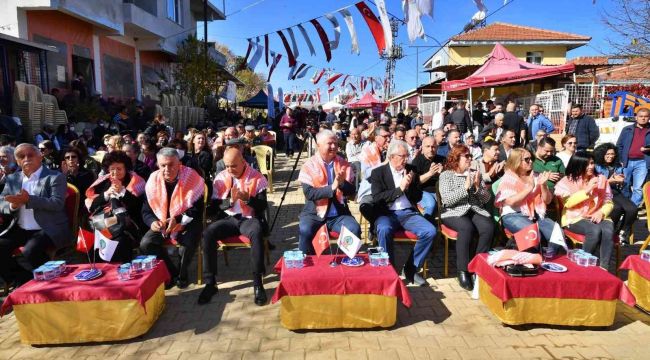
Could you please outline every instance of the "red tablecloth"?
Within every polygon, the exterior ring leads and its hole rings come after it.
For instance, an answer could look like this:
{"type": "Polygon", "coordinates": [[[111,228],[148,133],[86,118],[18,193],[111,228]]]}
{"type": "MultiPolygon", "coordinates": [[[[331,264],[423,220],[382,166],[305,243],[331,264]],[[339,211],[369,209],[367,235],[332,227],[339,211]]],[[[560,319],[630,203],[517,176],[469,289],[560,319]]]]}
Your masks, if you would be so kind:
{"type": "Polygon", "coordinates": [[[620,270],[621,269],[633,270],[644,278],[650,280],[650,262],[641,259],[640,255],[629,255],[620,266],[620,270]]]}
{"type": "Polygon", "coordinates": [[[489,265],[486,260],[488,254],[478,254],[470,263],[468,269],[476,274],[490,285],[493,294],[504,302],[514,298],[551,298],[574,299],[609,300],[619,299],[626,301],[626,290],[621,280],[599,267],[582,267],[572,262],[565,256],[557,257],[551,261],[568,267],[567,273],[555,273],[542,270],[538,276],[522,278],[509,276],[503,270],[489,265]]]}
{"type": "Polygon", "coordinates": [[[96,279],[84,282],[75,280],[73,276],[83,269],[87,269],[90,265],[68,265],[65,273],[61,276],[50,281],[30,281],[12,292],[5,300],[0,311],[0,315],[14,305],[31,304],[62,301],[118,300],[135,299],[144,307],[147,300],[153,295],[160,284],[170,280],[170,275],[164,263],[160,260],[153,270],[139,273],[132,279],[128,281],[120,281],[117,276],[118,264],[100,263],[95,266],[103,271],[103,275],[96,279]]]}
{"type": "Polygon", "coordinates": [[[281,274],[280,281],[272,299],[273,304],[285,296],[324,295],[368,294],[398,297],[407,308],[411,306],[411,298],[407,289],[395,271],[392,266],[374,267],[369,265],[367,257],[363,256],[366,264],[360,267],[350,267],[339,264],[343,256],[338,256],[339,265],[335,267],[329,267],[334,255],[321,255],[319,259],[314,256],[308,256],[305,261],[305,266],[300,269],[283,269],[283,259],[281,258],[275,266],[275,270],[281,274]]]}

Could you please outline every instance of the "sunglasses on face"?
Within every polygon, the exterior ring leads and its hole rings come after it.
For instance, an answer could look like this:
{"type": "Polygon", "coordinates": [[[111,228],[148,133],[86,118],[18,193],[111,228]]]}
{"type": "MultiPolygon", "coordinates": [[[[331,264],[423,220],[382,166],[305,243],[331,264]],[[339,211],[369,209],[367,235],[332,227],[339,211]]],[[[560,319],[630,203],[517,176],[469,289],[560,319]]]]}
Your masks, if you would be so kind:
{"type": "Polygon", "coordinates": [[[523,161],[528,163],[532,162],[532,158],[530,157],[526,157],[522,159],[523,161]]]}

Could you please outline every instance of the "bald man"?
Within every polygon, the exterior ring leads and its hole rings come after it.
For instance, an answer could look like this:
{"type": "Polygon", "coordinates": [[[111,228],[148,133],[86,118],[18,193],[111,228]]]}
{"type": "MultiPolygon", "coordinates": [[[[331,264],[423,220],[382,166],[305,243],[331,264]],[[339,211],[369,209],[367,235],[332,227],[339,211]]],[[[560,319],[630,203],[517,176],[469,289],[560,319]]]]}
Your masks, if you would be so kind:
{"type": "Polygon", "coordinates": [[[204,232],[202,240],[203,252],[203,278],[206,284],[198,299],[198,304],[207,304],[217,291],[216,283],[217,265],[217,240],[233,236],[243,235],[250,239],[251,245],[251,258],[254,292],[254,303],[260,306],[266,304],[267,298],[262,282],[262,277],[265,273],[263,237],[264,230],[268,228],[264,213],[267,207],[266,189],[268,185],[266,178],[246,162],[240,150],[236,147],[229,147],[225,151],[223,160],[226,168],[218,174],[213,183],[213,206],[218,212],[218,220],[209,225],[204,232]]]}

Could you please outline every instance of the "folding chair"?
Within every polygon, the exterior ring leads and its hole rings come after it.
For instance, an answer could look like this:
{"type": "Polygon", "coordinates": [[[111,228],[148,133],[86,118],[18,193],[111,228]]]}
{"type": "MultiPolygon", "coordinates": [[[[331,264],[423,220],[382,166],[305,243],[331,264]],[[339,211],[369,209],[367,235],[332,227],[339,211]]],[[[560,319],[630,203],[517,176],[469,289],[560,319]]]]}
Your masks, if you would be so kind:
{"type": "Polygon", "coordinates": [[[260,168],[260,172],[267,177],[269,185],[269,193],[273,193],[273,150],[271,147],[264,145],[258,145],[250,148],[255,154],[258,163],[260,168]]]}

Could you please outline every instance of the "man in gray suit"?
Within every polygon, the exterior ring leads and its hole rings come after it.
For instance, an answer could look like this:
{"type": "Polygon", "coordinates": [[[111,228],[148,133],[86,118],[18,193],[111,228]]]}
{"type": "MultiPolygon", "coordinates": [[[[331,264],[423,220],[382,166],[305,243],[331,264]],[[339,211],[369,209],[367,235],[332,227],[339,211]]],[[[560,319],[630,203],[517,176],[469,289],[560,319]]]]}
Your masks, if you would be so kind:
{"type": "Polygon", "coordinates": [[[48,260],[47,250],[51,248],[60,248],[72,242],[67,216],[65,212],[66,180],[65,176],[59,172],[48,169],[42,165],[42,156],[38,148],[31,144],[24,143],[17,146],[14,153],[18,165],[22,170],[7,176],[6,184],[0,196],[0,212],[13,218],[12,225],[5,231],[0,234],[0,274],[6,282],[14,282],[18,285],[30,279],[32,269],[26,269],[19,265],[11,255],[17,247],[24,247],[22,252],[32,268],[36,268],[48,260]]]}

